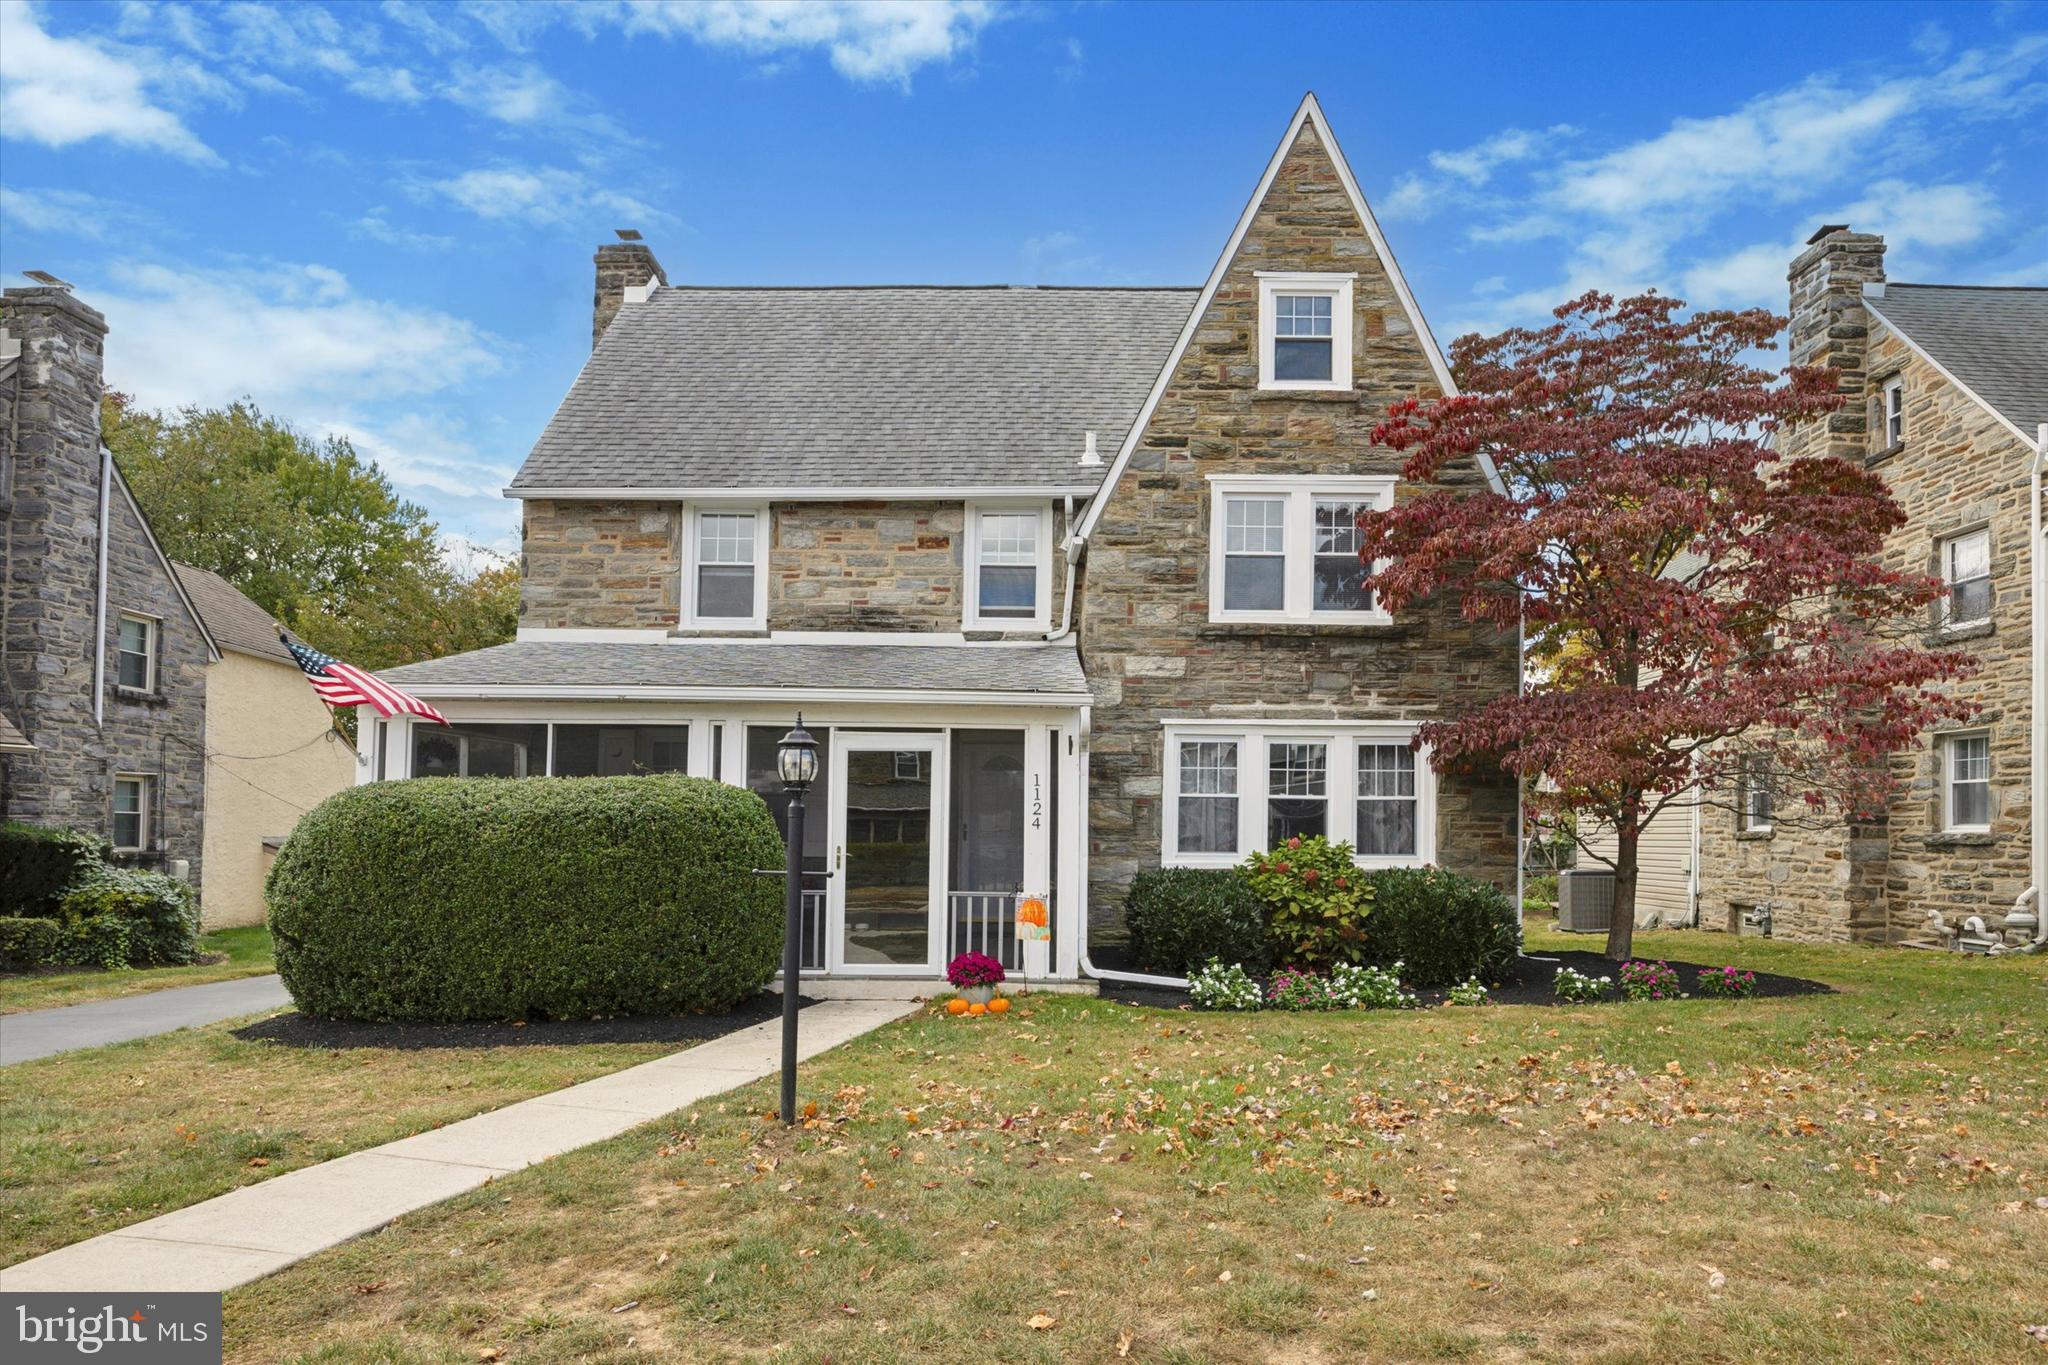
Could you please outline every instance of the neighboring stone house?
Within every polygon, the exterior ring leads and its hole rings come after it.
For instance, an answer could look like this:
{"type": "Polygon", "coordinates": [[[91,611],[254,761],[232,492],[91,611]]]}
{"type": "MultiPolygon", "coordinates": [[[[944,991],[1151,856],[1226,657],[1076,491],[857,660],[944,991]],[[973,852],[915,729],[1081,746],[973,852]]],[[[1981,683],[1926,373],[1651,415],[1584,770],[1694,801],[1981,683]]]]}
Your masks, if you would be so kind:
{"type": "Polygon", "coordinates": [[[205,702],[205,669],[221,657],[98,435],[106,320],[58,282],[8,290],[0,300],[0,502],[5,508],[4,576],[0,581],[0,810],[6,818],[98,832],[109,837],[122,861],[185,875],[202,890],[205,702]]]}
{"type": "MultiPolygon", "coordinates": [[[[1763,784],[1701,814],[1699,920],[1706,927],[1755,928],[1765,908],[1774,935],[1810,941],[1940,942],[1935,916],[1952,929],[1974,915],[1996,931],[2042,874],[2033,851],[2031,735],[2034,672],[2043,664],[2031,624],[2030,477],[2038,426],[2048,420],[2048,289],[1887,284],[1882,237],[1829,226],[1816,234],[1790,270],[1792,360],[1835,368],[1847,403],[1828,417],[1785,432],[1780,447],[1790,459],[1819,451],[1861,461],[1882,474],[1908,519],[1886,542],[1888,564],[1946,578],[1952,595],[1928,614],[1924,644],[1971,655],[1977,672],[1960,687],[1980,708],[1974,721],[1928,734],[1891,761],[1899,788],[1882,820],[1815,830],[1776,820],[1763,784]]],[[[2015,931],[2032,929],[2030,906],[2012,918],[2015,931]]]]}
{"type": "MultiPolygon", "coordinates": [[[[1353,841],[1367,866],[1442,864],[1513,886],[1517,824],[1514,783],[1498,774],[1437,778],[1412,744],[1419,722],[1474,707],[1518,684],[1515,637],[1469,625],[1438,601],[1390,616],[1358,588],[1355,512],[1416,493],[1369,432],[1392,400],[1449,392],[1450,374],[1312,96],[1298,109],[1206,283],[1197,288],[672,288],[648,248],[633,239],[598,250],[593,354],[507,492],[524,503],[521,622],[515,643],[392,670],[386,676],[445,712],[452,726],[365,723],[362,777],[688,772],[754,787],[782,818],[774,746],[800,710],[825,753],[804,850],[811,868],[835,875],[807,893],[802,958],[807,973],[935,978],[952,953],[981,948],[1033,980],[1075,980],[1094,941],[1121,936],[1120,901],[1134,871],[1163,864],[1223,866],[1298,831],[1353,841]],[[1050,903],[1049,937],[1020,940],[1016,911],[1026,895],[1050,903]]],[[[1448,481],[1478,490],[1493,474],[1475,464],[1448,481]]]]}
{"type": "Polygon", "coordinates": [[[203,858],[208,874],[201,908],[207,929],[264,922],[263,882],[276,850],[305,811],[355,781],[358,757],[280,639],[272,617],[220,575],[190,565],[175,564],[178,578],[211,633],[220,655],[205,671],[205,770],[203,858]]]}

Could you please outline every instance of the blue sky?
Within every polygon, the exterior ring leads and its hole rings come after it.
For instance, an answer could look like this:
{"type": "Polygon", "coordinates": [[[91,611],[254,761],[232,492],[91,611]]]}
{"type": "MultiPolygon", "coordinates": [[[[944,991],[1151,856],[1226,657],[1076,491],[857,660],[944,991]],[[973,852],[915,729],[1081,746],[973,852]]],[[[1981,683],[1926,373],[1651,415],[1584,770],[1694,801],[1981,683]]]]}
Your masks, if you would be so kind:
{"type": "Polygon", "coordinates": [[[1316,90],[1438,336],[1532,321],[1582,289],[1657,286],[1703,304],[1783,304],[1783,269],[1795,245],[1824,220],[1887,233],[1893,279],[2048,285],[2048,12],[2035,5],[1343,6],[924,3],[249,4],[0,3],[0,271],[51,270],[110,316],[109,381],[151,405],[220,404],[245,394],[311,432],[345,431],[458,538],[509,547],[517,510],[498,495],[588,354],[590,252],[623,225],[643,229],[675,281],[710,283],[1199,283],[1303,91],[1316,90]]]}

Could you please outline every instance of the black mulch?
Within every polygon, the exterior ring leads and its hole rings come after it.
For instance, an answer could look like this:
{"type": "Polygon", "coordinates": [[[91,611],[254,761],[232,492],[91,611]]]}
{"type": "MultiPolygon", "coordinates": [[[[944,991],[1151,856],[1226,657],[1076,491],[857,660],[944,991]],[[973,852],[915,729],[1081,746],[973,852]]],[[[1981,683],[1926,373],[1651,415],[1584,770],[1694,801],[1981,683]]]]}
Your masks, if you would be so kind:
{"type": "MultiPolygon", "coordinates": [[[[1518,958],[1514,980],[1488,989],[1490,1004],[1543,1005],[1566,1004],[1553,995],[1552,981],[1559,967],[1569,967],[1591,977],[1613,977],[1618,993],[1619,965],[1598,952],[1573,951],[1518,958]]],[[[1100,997],[1121,1003],[1152,1008],[1191,1009],[1185,990],[1134,986],[1105,981],[1099,983],[1100,997]]],[[[1779,997],[1832,992],[1834,988],[1813,980],[1756,972],[1755,997],[1779,997]]],[[[1677,972],[1683,993],[1693,995],[1700,972],[1723,964],[1668,963],[1677,972]]],[[[1416,992],[1425,1006],[1443,1005],[1449,991],[1441,989],[1416,992]]]]}
{"type": "MultiPolygon", "coordinates": [[[[709,1041],[781,1015],[781,995],[764,991],[725,1013],[669,1016],[633,1016],[579,1020],[552,1020],[416,1024],[321,1020],[292,1010],[233,1031],[236,1038],[310,1049],[374,1048],[400,1050],[606,1043],[709,1041]]],[[[800,1009],[817,1002],[807,997],[799,997],[800,1009]]]]}

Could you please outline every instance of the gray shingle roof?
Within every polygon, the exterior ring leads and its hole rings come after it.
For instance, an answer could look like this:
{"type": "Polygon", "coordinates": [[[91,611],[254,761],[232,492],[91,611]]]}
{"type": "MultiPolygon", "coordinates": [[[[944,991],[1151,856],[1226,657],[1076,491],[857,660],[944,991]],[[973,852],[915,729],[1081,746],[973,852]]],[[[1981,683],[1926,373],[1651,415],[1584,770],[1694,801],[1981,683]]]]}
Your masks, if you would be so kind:
{"type": "Polygon", "coordinates": [[[1095,430],[1105,465],[1132,423],[1198,295],[1195,289],[874,287],[870,288],[664,288],[620,311],[515,478],[511,490],[811,487],[1095,487],[1105,471],[1078,467],[1086,430],[1095,430]]]}
{"type": "Polygon", "coordinates": [[[1868,304],[2031,440],[2038,424],[2048,421],[2048,288],[1888,284],[1881,296],[1868,297],[1868,304]]]}
{"type": "Polygon", "coordinates": [[[522,641],[389,669],[378,675],[400,686],[433,696],[433,689],[477,686],[760,689],[778,688],[883,689],[910,692],[958,692],[1084,694],[1089,690],[1072,641],[1027,644],[891,645],[681,639],[645,642],[522,641]]]}
{"type": "Polygon", "coordinates": [[[219,574],[180,562],[173,566],[183,590],[218,647],[291,664],[294,659],[279,641],[271,616],[219,574]]]}

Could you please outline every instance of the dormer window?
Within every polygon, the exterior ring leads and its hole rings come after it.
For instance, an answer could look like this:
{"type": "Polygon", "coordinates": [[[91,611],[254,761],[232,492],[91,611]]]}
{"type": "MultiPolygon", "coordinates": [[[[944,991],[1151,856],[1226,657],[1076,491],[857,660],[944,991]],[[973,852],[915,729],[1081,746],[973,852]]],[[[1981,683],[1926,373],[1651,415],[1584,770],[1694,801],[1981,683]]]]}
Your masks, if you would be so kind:
{"type": "Polygon", "coordinates": [[[1352,386],[1351,324],[1354,275],[1259,271],[1260,388],[1271,390],[1349,390],[1352,386]]]}
{"type": "Polygon", "coordinates": [[[768,512],[765,507],[712,505],[692,509],[685,519],[688,536],[683,624],[707,629],[762,630],[766,628],[766,576],[761,558],[768,512]]]}
{"type": "Polygon", "coordinates": [[[963,561],[966,568],[965,625],[966,630],[1041,631],[1049,629],[1052,545],[1050,508],[1039,505],[970,504],[967,509],[967,533],[963,561]]]}
{"type": "Polygon", "coordinates": [[[1895,376],[1882,385],[1881,396],[1884,446],[1888,449],[1902,444],[1904,432],[1903,382],[1902,376],[1895,376]]]}

